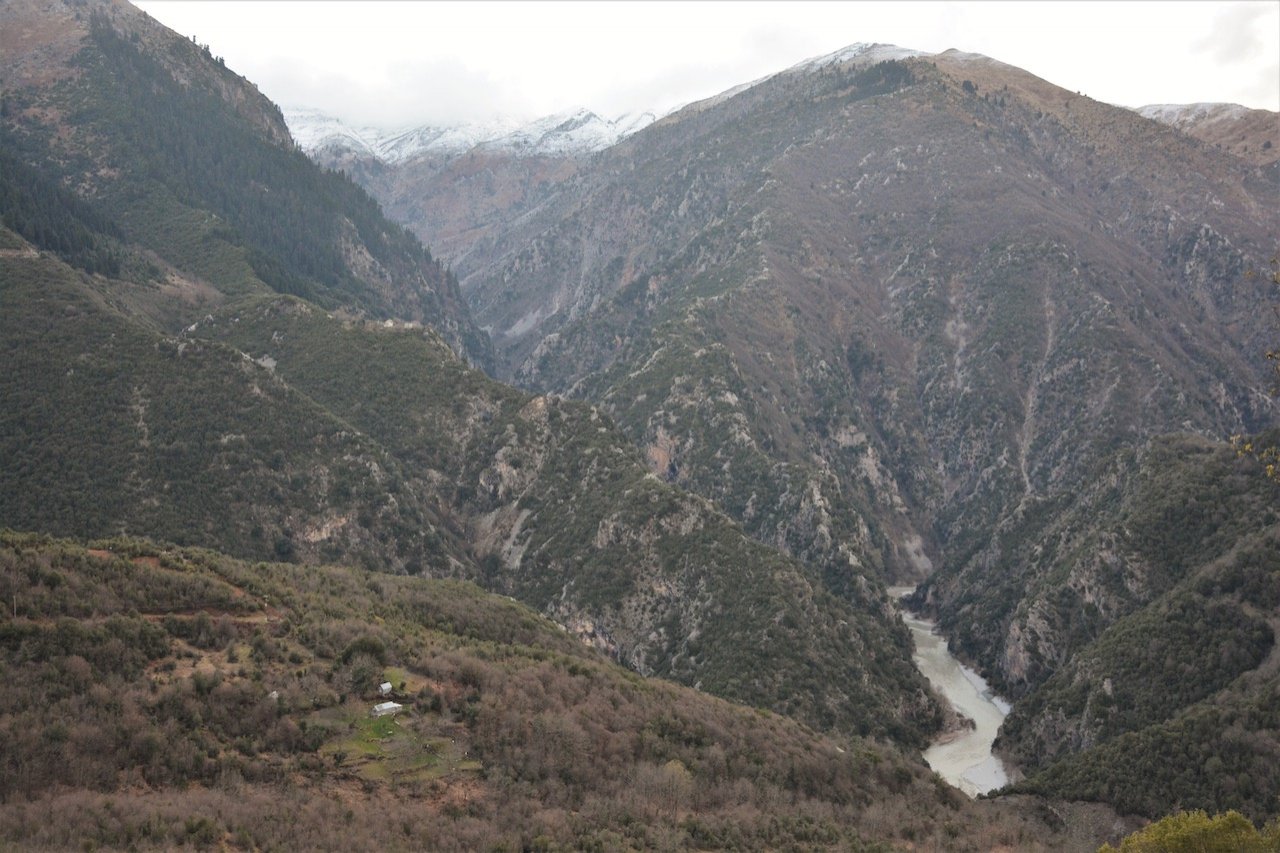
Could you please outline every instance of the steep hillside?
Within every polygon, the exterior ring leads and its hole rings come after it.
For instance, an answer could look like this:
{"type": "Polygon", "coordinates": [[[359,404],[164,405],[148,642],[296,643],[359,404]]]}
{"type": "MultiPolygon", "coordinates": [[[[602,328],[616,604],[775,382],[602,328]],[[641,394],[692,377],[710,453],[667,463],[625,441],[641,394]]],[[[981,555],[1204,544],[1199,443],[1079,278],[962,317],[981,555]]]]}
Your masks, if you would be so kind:
{"type": "Polygon", "coordinates": [[[183,286],[188,291],[186,311],[176,311],[174,301],[153,308],[166,325],[184,324],[221,299],[264,289],[299,294],[328,307],[431,323],[465,356],[482,365],[489,361],[488,341],[471,320],[454,281],[408,232],[384,218],[373,199],[349,181],[315,167],[293,144],[278,108],[204,49],[172,33],[121,0],[74,4],[14,0],[0,9],[2,29],[19,34],[0,62],[7,146],[13,146],[23,160],[84,199],[95,211],[112,219],[128,241],[139,245],[192,280],[178,282],[157,273],[157,285],[183,286]]]}
{"type": "Polygon", "coordinates": [[[656,471],[713,499],[758,537],[819,565],[833,578],[867,567],[898,577],[922,577],[945,562],[945,575],[992,562],[990,532],[1035,501],[1072,490],[1113,450],[1173,428],[1225,435],[1271,422],[1258,359],[1267,333],[1262,278],[1277,229],[1277,184],[1269,175],[1131,113],[1072,94],[987,58],[953,53],[879,62],[901,52],[871,46],[843,60],[787,71],[734,95],[676,113],[607,150],[493,246],[489,272],[471,274],[467,291],[480,323],[492,329],[502,368],[523,383],[597,399],[646,450],[656,471]]]}
{"type": "MultiPolygon", "coordinates": [[[[1018,666],[1041,667],[1054,674],[1015,706],[997,742],[1032,779],[1023,788],[1111,802],[1123,810],[1158,817],[1174,802],[1184,808],[1239,809],[1258,821],[1276,815],[1280,784],[1280,719],[1275,712],[1280,673],[1276,641],[1280,626],[1280,487],[1260,474],[1252,460],[1238,460],[1230,448],[1187,437],[1163,439],[1141,453],[1136,468],[1113,487],[1113,499],[1062,509],[1043,558],[1053,569],[1032,581],[1032,590],[1013,593],[1012,584],[983,594],[1019,597],[1036,634],[1062,636],[1068,645],[1050,650],[1031,639],[1005,647],[1018,666]],[[1084,601],[1074,624],[1062,625],[1055,598],[1084,601]]],[[[965,601],[970,613],[1002,609],[973,599],[965,601]]],[[[1031,555],[1012,551],[1011,563],[1031,555]]]]}
{"type": "Polygon", "coordinates": [[[430,491],[409,491],[398,464],[384,449],[232,348],[206,340],[179,339],[155,332],[113,305],[119,293],[148,288],[81,273],[14,240],[21,247],[3,250],[4,283],[0,287],[0,334],[8,367],[0,378],[0,455],[7,461],[0,473],[0,525],[66,535],[103,536],[122,532],[141,533],[180,543],[220,548],[243,557],[316,560],[336,557],[391,570],[448,574],[469,549],[449,530],[448,511],[430,491]]]}
{"type": "Polygon", "coordinates": [[[1131,829],[1096,807],[1057,805],[1071,825],[1052,827],[1054,813],[1028,799],[996,804],[968,802],[897,752],[867,741],[827,738],[788,720],[634,674],[610,663],[526,608],[465,584],[372,574],[339,567],[241,563],[209,551],[162,548],[141,540],[114,539],[83,546],[41,537],[0,533],[0,591],[6,603],[0,636],[0,840],[23,849],[108,848],[350,849],[353,845],[440,850],[511,849],[888,849],[890,844],[925,849],[993,849],[1083,849],[1131,829]],[[370,717],[384,680],[403,709],[393,717],[370,717]]]}
{"type": "Polygon", "coordinates": [[[86,275],[11,238],[5,250],[0,322],[10,367],[1,380],[0,450],[10,463],[0,475],[0,524],[77,536],[141,534],[224,550],[246,559],[346,560],[380,570],[470,578],[548,612],[586,640],[643,673],[662,675],[844,732],[886,735],[917,746],[941,724],[936,701],[910,662],[910,641],[876,585],[864,583],[853,596],[833,597],[804,567],[754,543],[708,503],[657,481],[622,435],[591,407],[508,389],[461,363],[436,334],[417,325],[340,319],[294,297],[261,297],[195,324],[177,338],[158,333],[110,303],[136,285],[86,275]]]}
{"type": "Polygon", "coordinates": [[[1244,547],[1275,522],[1275,487],[1251,461],[1239,460],[1226,445],[1186,436],[1162,437],[1139,449],[1120,452],[1094,470],[1090,483],[1074,494],[1036,502],[994,534],[990,552],[999,556],[978,575],[977,571],[935,581],[921,597],[936,596],[951,602],[942,623],[959,653],[977,658],[994,653],[1000,655],[992,673],[1001,692],[1017,696],[1049,677],[1118,620],[1162,598],[1205,567],[1244,547]]]}
{"type": "Polygon", "coordinates": [[[421,331],[339,321],[294,300],[275,298],[213,317],[190,331],[196,336],[226,340],[261,362],[272,363],[275,374],[387,448],[423,491],[440,491],[464,521],[484,586],[515,596],[561,621],[584,638],[643,673],[669,677],[721,695],[785,711],[821,727],[880,734],[916,744],[941,721],[924,683],[909,661],[911,640],[884,600],[882,587],[863,578],[843,596],[833,596],[804,567],[752,542],[708,503],[654,478],[622,434],[592,406],[514,391],[461,366],[421,331]]]}
{"type": "Polygon", "coordinates": [[[369,197],[339,176],[323,173],[290,146],[274,106],[208,54],[121,3],[39,4],[25,0],[4,6],[5,31],[32,34],[35,42],[5,55],[6,81],[15,81],[5,118],[6,160],[20,165],[0,178],[4,218],[0,320],[11,367],[0,380],[5,402],[0,441],[5,457],[0,524],[67,535],[147,535],[252,559],[338,560],[394,572],[469,578],[521,598],[633,667],[842,732],[882,735],[920,746],[941,721],[937,702],[910,662],[910,641],[874,577],[849,576],[836,596],[810,568],[753,542],[710,504],[651,477],[625,437],[591,406],[513,391],[467,366],[449,348],[483,361],[464,308],[451,315],[454,283],[404,230],[386,223],[369,197]]]}

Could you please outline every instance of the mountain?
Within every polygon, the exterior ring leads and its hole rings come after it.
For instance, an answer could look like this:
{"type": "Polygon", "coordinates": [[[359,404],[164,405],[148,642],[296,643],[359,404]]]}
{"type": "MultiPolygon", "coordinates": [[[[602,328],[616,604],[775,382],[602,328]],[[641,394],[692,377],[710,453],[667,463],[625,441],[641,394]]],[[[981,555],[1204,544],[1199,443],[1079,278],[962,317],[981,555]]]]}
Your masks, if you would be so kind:
{"type": "MultiPolygon", "coordinates": [[[[558,181],[485,206],[486,227],[457,237],[459,279],[479,322],[493,335],[499,374],[530,388],[592,400],[641,446],[654,474],[707,497],[757,538],[812,566],[840,596],[862,576],[924,582],[913,602],[938,618],[954,648],[1018,704],[1004,743],[1046,790],[1069,791],[1155,814],[1182,801],[1245,808],[1263,818],[1272,780],[1256,763],[1238,765],[1253,787],[1228,792],[1229,771],[1209,783],[1163,779],[1141,803],[1116,784],[1078,784],[1089,767],[1127,768],[1115,778],[1143,778],[1135,743],[1165,757],[1180,737],[1213,751],[1204,716],[1219,698],[1261,757],[1272,754],[1273,724],[1249,709],[1267,701],[1274,628],[1234,586],[1204,594],[1227,551],[1205,551],[1184,564],[1131,539],[1132,527],[1114,508],[1148,519],[1147,537],[1198,529],[1161,502],[1172,483],[1159,480],[1176,432],[1218,440],[1276,425],[1263,353],[1275,339],[1267,271],[1280,227],[1280,175],[1135,112],[1094,101],[987,57],[953,51],[928,56],[887,46],[858,45],[687,107],[603,150],[558,181]],[[1224,663],[1213,679],[1190,667],[1179,700],[1116,719],[1081,703],[1109,672],[1143,671],[1132,691],[1159,696],[1139,649],[1117,652],[1177,613],[1204,622],[1224,663]]],[[[1210,649],[1172,628],[1160,634],[1172,659],[1200,660],[1210,649]]],[[[1239,537],[1269,537],[1264,525],[1238,529],[1239,537]]],[[[393,215],[424,232],[400,201],[393,215]]]]}
{"type": "Polygon", "coordinates": [[[712,504],[650,475],[638,451],[597,407],[505,387],[466,363],[487,361],[486,341],[458,300],[455,280],[409,233],[385,220],[369,196],[341,176],[323,172],[295,149],[273,106],[202,50],[121,3],[87,5],[6,4],[5,31],[43,34],[36,43],[6,56],[7,79],[1,241],[0,327],[11,367],[2,377],[0,525],[76,537],[144,535],[253,560],[336,561],[392,572],[469,579],[524,601],[640,673],[673,679],[833,731],[879,736],[920,747],[942,724],[939,702],[910,662],[910,639],[875,576],[852,577],[837,595],[810,567],[753,541],[712,504]],[[77,47],[51,54],[55,30],[77,47]]]}
{"type": "Polygon", "coordinates": [[[1220,103],[1147,105],[1136,110],[1143,116],[1176,128],[1206,143],[1226,151],[1251,163],[1264,166],[1280,161],[1280,121],[1273,111],[1247,108],[1236,104],[1220,103]]]}
{"type": "Polygon", "coordinates": [[[603,402],[664,474],[713,498],[764,540],[841,565],[852,552],[893,575],[920,577],[946,554],[956,564],[1026,499],[1064,484],[1115,443],[1187,425],[1219,436],[1261,425],[1271,417],[1256,364],[1266,336],[1261,280],[1234,281],[1269,258],[1276,184],[1260,173],[1133,115],[1068,93],[990,59],[954,54],[879,63],[874,49],[843,62],[783,73],[718,103],[677,113],[607,150],[494,244],[488,266],[462,280],[479,321],[493,332],[501,371],[530,386],[570,392],[603,402]]]}
{"type": "MultiPolygon", "coordinates": [[[[1187,809],[1241,810],[1260,823],[1273,814],[1280,791],[1280,717],[1275,712],[1280,691],[1280,565],[1279,487],[1251,459],[1240,459],[1231,447],[1186,435],[1161,437],[1136,453],[1128,453],[1074,500],[1057,504],[1049,535],[1017,545],[1008,560],[1047,568],[1018,578],[1030,588],[1016,593],[1041,635],[1057,634],[1064,645],[1009,661],[1014,666],[1053,672],[1038,688],[1016,704],[996,743],[1031,778],[1019,788],[1114,803],[1124,812],[1159,817],[1172,801],[1187,809]],[[1081,600],[1079,608],[1064,610],[1054,605],[1061,598],[1081,600]],[[1074,614],[1070,622],[1055,621],[1062,612],[1074,614]]],[[[970,642],[967,625],[956,641],[970,642]]],[[[977,594],[967,602],[980,610],[977,594]]]]}
{"type": "Polygon", "coordinates": [[[72,189],[118,227],[122,238],[152,253],[150,278],[159,286],[186,289],[185,309],[175,311],[173,299],[156,319],[171,329],[189,322],[210,305],[251,292],[287,292],[372,317],[422,321],[437,327],[461,354],[480,365],[491,358],[487,338],[475,328],[450,274],[402,227],[389,222],[369,196],[343,177],[316,169],[293,144],[278,108],[204,48],[174,35],[125,2],[77,5],[16,0],[0,10],[4,31],[19,34],[0,66],[5,88],[5,146],[50,183],[72,189]],[[188,277],[179,283],[175,269],[188,277]]]}
{"type": "Polygon", "coordinates": [[[1268,339],[1264,270],[1276,224],[1275,175],[1138,115],[1077,97],[983,57],[860,45],[686,108],[590,155],[449,154],[436,187],[473,175],[451,216],[469,253],[463,282],[346,176],[321,170],[300,153],[275,107],[213,56],[121,2],[10,2],[1,9],[0,333],[8,363],[0,378],[0,525],[98,541],[91,547],[8,533],[0,557],[10,614],[0,628],[6,678],[0,833],[22,845],[268,844],[357,819],[428,846],[775,847],[1088,847],[1127,828],[1110,807],[1059,803],[1060,792],[1150,814],[1189,798],[1269,814],[1274,629],[1266,613],[1274,517],[1256,511],[1257,527],[1218,518],[1218,509],[1266,507],[1256,471],[1207,438],[1275,423],[1255,349],[1268,339]],[[1021,709],[1002,745],[1028,768],[1025,792],[978,804],[963,802],[913,756],[944,723],[884,584],[923,579],[915,598],[1021,709]],[[1129,782],[1178,746],[1197,756],[1223,746],[1198,779],[1170,774],[1137,799],[1129,782]],[[404,730],[366,718],[365,689],[384,677],[414,702],[404,730]],[[1116,682],[1136,698],[1130,715],[1091,713],[1116,682]],[[1164,670],[1180,675],[1176,706],[1154,707],[1148,696],[1164,670]],[[1161,668],[1125,646],[1136,633],[1166,644],[1161,668]],[[1227,482],[1203,508],[1186,491],[1218,475],[1227,482]],[[1115,562],[1079,555],[1115,539],[1127,549],[1115,562]],[[478,203],[497,163],[516,181],[478,203]],[[503,386],[476,367],[489,366],[534,388],[503,386]],[[1193,539],[1161,549],[1166,523],[1193,539]],[[1178,665],[1216,661],[1213,678],[1178,665]],[[466,580],[532,607],[481,595],[466,580]]]}
{"type": "Polygon", "coordinates": [[[452,126],[423,126],[401,129],[353,128],[316,110],[289,110],[284,115],[299,145],[321,166],[345,172],[376,196],[392,218],[414,224],[420,237],[450,260],[450,267],[462,275],[469,269],[468,254],[472,246],[506,231],[515,219],[576,172],[580,164],[598,152],[655,121],[655,114],[624,115],[608,121],[585,109],[549,116],[526,124],[509,119],[452,126]]]}

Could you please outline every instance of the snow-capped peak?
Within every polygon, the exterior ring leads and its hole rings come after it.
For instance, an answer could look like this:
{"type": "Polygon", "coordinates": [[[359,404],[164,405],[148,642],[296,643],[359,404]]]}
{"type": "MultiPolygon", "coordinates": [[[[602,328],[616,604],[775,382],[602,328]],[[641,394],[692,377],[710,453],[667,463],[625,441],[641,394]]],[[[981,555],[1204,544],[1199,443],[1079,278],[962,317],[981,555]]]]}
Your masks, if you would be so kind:
{"type": "Polygon", "coordinates": [[[349,126],[336,118],[312,109],[285,109],[283,113],[291,134],[298,145],[307,152],[329,147],[352,149],[360,153],[375,155],[375,144],[384,131],[371,127],[357,128],[349,126]]]}
{"type": "MultiPolygon", "coordinates": [[[[859,42],[847,46],[831,53],[803,60],[780,73],[788,75],[809,73],[857,59],[860,65],[870,65],[880,62],[929,55],[923,52],[888,44],[859,42]]],[[[684,104],[671,112],[678,112],[687,108],[702,110],[715,106],[778,75],[770,74],[733,87],[709,98],[684,104]]]]}
{"type": "Polygon", "coordinates": [[[788,72],[819,70],[831,65],[844,63],[854,59],[859,59],[866,65],[891,60],[898,60],[927,55],[923,52],[889,44],[860,42],[852,44],[834,52],[805,60],[791,67],[788,72]]]}

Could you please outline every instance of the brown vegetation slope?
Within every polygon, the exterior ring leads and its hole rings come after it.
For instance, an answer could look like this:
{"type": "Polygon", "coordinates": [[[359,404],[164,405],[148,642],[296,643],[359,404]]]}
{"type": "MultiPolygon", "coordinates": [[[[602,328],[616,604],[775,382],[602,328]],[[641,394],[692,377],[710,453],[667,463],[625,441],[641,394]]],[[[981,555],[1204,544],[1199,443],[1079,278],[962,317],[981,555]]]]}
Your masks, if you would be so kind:
{"type": "Polygon", "coordinates": [[[343,568],[238,562],[207,551],[160,548],[141,540],[109,539],[87,549],[64,541],[0,533],[0,585],[7,611],[0,628],[0,673],[8,686],[0,695],[0,840],[28,849],[217,847],[224,849],[753,849],[1080,850],[1125,831],[1100,808],[1043,805],[1029,798],[999,803],[968,801],[900,753],[869,741],[825,738],[783,717],[727,703],[665,682],[645,680],[602,659],[532,611],[464,584],[385,576],[343,568]],[[392,718],[369,716],[385,679],[404,710],[392,718]]]}

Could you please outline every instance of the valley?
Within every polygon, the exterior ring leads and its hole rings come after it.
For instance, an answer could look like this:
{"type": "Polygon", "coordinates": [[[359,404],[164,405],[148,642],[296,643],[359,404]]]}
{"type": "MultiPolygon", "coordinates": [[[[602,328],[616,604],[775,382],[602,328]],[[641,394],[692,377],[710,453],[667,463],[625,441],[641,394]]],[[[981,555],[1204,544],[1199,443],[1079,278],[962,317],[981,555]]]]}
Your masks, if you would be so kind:
{"type": "Polygon", "coordinates": [[[387,849],[602,849],[1092,850],[1179,811],[1233,812],[1256,833],[1280,833],[1280,504],[1274,265],[1280,228],[1277,113],[1212,104],[1117,108],[980,54],[857,43],[678,108],[605,117],[580,108],[536,120],[362,127],[311,109],[282,109],[210,51],[122,0],[8,0],[0,5],[0,402],[0,847],[328,849],[354,834],[387,849]],[[369,716],[388,695],[401,705],[394,717],[369,716]]]}
{"type": "MultiPolygon", "coordinates": [[[[1134,618],[1155,620],[1178,584],[1243,537],[1268,536],[1275,519],[1269,483],[1207,520],[1196,520],[1221,483],[1225,436],[1263,431],[1277,422],[1260,356],[1275,326],[1254,308],[1273,301],[1265,271],[1274,252],[1280,185],[1261,144],[1275,117],[1220,107],[1120,109],[1059,88],[987,57],[953,51],[931,56],[886,45],[856,45],[664,117],[597,153],[564,157],[560,180],[540,160],[538,189],[522,176],[534,161],[487,151],[481,174],[502,208],[488,207],[482,232],[444,234],[435,228],[475,204],[428,190],[412,157],[385,169],[367,186],[423,238],[451,239],[462,290],[495,343],[497,372],[523,386],[599,404],[644,451],[652,473],[713,500],[755,538],[814,567],[838,596],[869,575],[886,584],[919,583],[909,605],[930,620],[999,693],[1036,709],[1037,747],[1017,750],[1024,711],[1003,727],[996,748],[1033,776],[1067,757],[1085,767],[1111,736],[1072,722],[1112,713],[1088,704],[1040,706],[1061,678],[1134,618]],[[1151,512],[1187,546],[1148,552],[1142,520],[1151,512]],[[445,214],[419,217],[396,201],[402,191],[433,202],[445,214]],[[1230,126],[1244,134],[1236,148],[1221,144],[1230,126]],[[1208,453],[1216,474],[1192,474],[1208,453]]],[[[1158,783],[1209,809],[1242,800],[1213,792],[1227,777],[1158,783]]],[[[1143,810],[1124,790],[1143,784],[1110,764],[1114,778],[1088,795],[1143,810]]],[[[1242,663],[1168,708],[1186,714],[1252,665],[1242,663]]],[[[1167,739],[1139,715],[1113,732],[1167,739]]],[[[1269,602],[1279,579],[1257,564],[1260,600],[1269,602]]],[[[1273,774],[1247,759],[1242,773],[1254,781],[1273,774]]],[[[1121,688],[1157,697],[1163,688],[1147,682],[1121,688]]],[[[1211,592],[1203,606],[1235,608],[1211,592]]],[[[1055,790],[1028,780],[1022,790],[1055,790]]]]}

